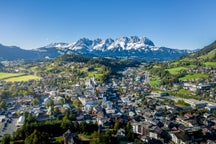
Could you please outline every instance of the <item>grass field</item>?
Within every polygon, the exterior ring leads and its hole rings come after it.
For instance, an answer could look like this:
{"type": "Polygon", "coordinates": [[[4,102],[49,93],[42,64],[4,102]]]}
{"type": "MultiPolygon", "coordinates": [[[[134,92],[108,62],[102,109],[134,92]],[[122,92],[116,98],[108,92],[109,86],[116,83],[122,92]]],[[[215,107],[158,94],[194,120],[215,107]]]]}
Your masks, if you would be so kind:
{"type": "Polygon", "coordinates": [[[7,82],[11,82],[24,81],[35,80],[39,80],[40,78],[40,77],[32,75],[26,75],[22,73],[5,73],[1,72],[0,75],[0,80],[3,80],[7,82]]]}
{"type": "Polygon", "coordinates": [[[205,62],[204,65],[207,66],[216,67],[216,62],[205,62]]]}
{"type": "Polygon", "coordinates": [[[150,76],[150,84],[154,86],[156,86],[160,85],[160,83],[157,77],[152,76],[151,78],[150,76]]]}
{"type": "Polygon", "coordinates": [[[2,80],[3,79],[7,79],[13,77],[21,76],[25,74],[21,73],[8,73],[0,72],[0,79],[2,80]]]}
{"type": "Polygon", "coordinates": [[[174,75],[179,73],[177,72],[180,72],[182,70],[187,70],[189,68],[183,67],[174,67],[176,68],[165,69],[168,71],[172,74],[174,75]]]}
{"type": "Polygon", "coordinates": [[[206,74],[187,74],[189,75],[185,75],[185,76],[180,78],[179,80],[187,80],[200,79],[208,78],[208,75],[206,74]]]}
{"type": "Polygon", "coordinates": [[[91,71],[88,70],[88,67],[83,67],[81,70],[81,72],[83,72],[87,74],[87,77],[91,77],[95,76],[95,78],[99,78],[99,79],[103,77],[104,75],[102,70],[103,69],[99,67],[95,68],[91,71]]]}
{"type": "Polygon", "coordinates": [[[160,68],[162,67],[158,65],[154,65],[153,68],[158,69],[156,68],[160,68]]]}
{"type": "Polygon", "coordinates": [[[191,105],[187,103],[182,100],[178,100],[178,101],[174,103],[176,107],[177,106],[182,107],[189,106],[191,105]]]}
{"type": "Polygon", "coordinates": [[[103,74],[95,72],[89,72],[88,75],[88,77],[92,77],[95,76],[95,78],[99,78],[103,77],[103,74]]]}
{"type": "Polygon", "coordinates": [[[215,56],[216,52],[216,49],[213,50],[206,54],[199,57],[199,59],[207,59],[207,58],[211,59],[215,56]]]}

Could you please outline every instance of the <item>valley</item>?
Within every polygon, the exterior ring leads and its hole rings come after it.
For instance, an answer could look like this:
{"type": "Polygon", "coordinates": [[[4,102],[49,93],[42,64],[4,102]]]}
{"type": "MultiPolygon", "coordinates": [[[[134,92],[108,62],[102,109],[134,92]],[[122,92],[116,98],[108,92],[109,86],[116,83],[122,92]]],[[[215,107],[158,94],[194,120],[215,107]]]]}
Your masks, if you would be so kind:
{"type": "MultiPolygon", "coordinates": [[[[215,134],[214,130],[216,118],[216,97],[215,93],[216,85],[216,70],[214,57],[203,56],[195,57],[196,53],[190,55],[171,62],[152,62],[138,61],[134,59],[94,58],[90,58],[77,55],[66,55],[52,60],[3,62],[3,66],[0,75],[0,93],[1,99],[0,103],[2,122],[2,141],[9,139],[13,143],[31,143],[36,136],[40,142],[49,143],[64,143],[67,133],[73,137],[69,137],[77,142],[84,141],[88,143],[106,143],[129,142],[142,143],[146,141],[149,143],[170,143],[176,140],[190,143],[191,141],[206,142],[214,139],[215,134]],[[212,135],[205,135],[203,129],[208,130],[212,135]],[[178,135],[184,135],[189,140],[182,139],[178,135]],[[13,126],[9,126],[8,121],[13,121],[13,126]],[[59,131],[52,131],[53,127],[59,131]]],[[[207,55],[212,52],[206,51],[204,47],[202,54],[207,55]]],[[[215,44],[207,46],[208,49],[215,44]]]]}

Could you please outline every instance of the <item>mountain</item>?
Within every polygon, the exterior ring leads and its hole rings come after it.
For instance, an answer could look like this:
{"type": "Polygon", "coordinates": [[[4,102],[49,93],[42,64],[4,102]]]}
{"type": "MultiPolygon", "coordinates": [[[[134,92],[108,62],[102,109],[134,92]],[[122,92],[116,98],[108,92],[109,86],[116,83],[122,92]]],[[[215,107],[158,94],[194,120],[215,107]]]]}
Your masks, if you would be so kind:
{"type": "Polygon", "coordinates": [[[113,40],[111,38],[103,40],[98,38],[99,39],[92,40],[85,38],[83,38],[73,43],[53,43],[41,48],[36,49],[39,51],[42,51],[44,56],[47,54],[50,56],[52,55],[49,53],[53,53],[55,58],[59,53],[59,55],[70,54],[78,54],[91,57],[105,57],[126,58],[137,58],[146,60],[150,61],[157,60],[157,61],[172,60],[177,58],[188,54],[192,52],[193,51],[185,50],[181,50],[163,47],[159,47],[155,46],[153,42],[149,39],[145,37],[140,38],[136,36],[133,36],[129,37],[124,37],[113,40]]]}
{"type": "Polygon", "coordinates": [[[118,38],[114,40],[110,38],[103,40],[99,38],[94,40],[91,40],[87,38],[83,38],[73,43],[52,43],[46,46],[32,50],[24,50],[18,47],[9,47],[1,45],[0,48],[1,56],[0,54],[1,59],[7,60],[28,59],[41,59],[46,57],[53,58],[60,57],[58,56],[69,54],[77,54],[89,57],[103,57],[126,58],[136,58],[145,60],[150,61],[166,61],[175,59],[193,52],[188,50],[181,50],[163,47],[158,47],[154,45],[153,41],[145,37],[130,36],[132,37],[126,37],[118,38]]]}
{"type": "Polygon", "coordinates": [[[201,63],[206,62],[215,62],[216,60],[216,41],[212,42],[212,43],[193,53],[183,57],[176,61],[180,61],[184,62],[182,61],[187,62],[185,61],[190,62],[188,61],[196,63],[201,62],[201,63]]]}
{"type": "Polygon", "coordinates": [[[216,41],[214,41],[214,42],[207,46],[206,46],[192,55],[191,53],[191,57],[195,56],[196,57],[200,59],[202,59],[206,61],[216,61],[216,41]]]}
{"type": "Polygon", "coordinates": [[[37,52],[32,51],[28,50],[25,50],[15,46],[5,46],[1,44],[0,45],[0,60],[12,60],[27,59],[37,59],[38,57],[38,56],[37,52]]]}

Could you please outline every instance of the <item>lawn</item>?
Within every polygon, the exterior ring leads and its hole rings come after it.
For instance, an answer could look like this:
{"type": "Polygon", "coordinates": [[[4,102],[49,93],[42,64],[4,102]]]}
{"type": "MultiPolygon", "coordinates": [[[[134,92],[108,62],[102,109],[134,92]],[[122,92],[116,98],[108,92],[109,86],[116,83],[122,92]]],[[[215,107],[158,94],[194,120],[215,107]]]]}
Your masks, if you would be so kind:
{"type": "Polygon", "coordinates": [[[87,77],[91,77],[95,76],[95,78],[102,78],[104,75],[102,69],[103,68],[97,67],[95,68],[91,71],[90,72],[88,67],[83,67],[81,70],[81,72],[83,72],[87,74],[87,77]]]}
{"type": "Polygon", "coordinates": [[[154,86],[159,86],[160,84],[160,83],[157,77],[153,76],[151,77],[150,78],[150,84],[154,86]]]}
{"type": "Polygon", "coordinates": [[[180,64],[177,60],[176,62],[172,62],[171,65],[176,65],[180,64]]]}
{"type": "Polygon", "coordinates": [[[1,80],[6,79],[13,77],[15,77],[20,76],[25,74],[21,73],[10,73],[0,72],[0,78],[1,80]]]}
{"type": "Polygon", "coordinates": [[[104,76],[103,74],[99,73],[96,71],[92,72],[88,72],[88,77],[92,77],[95,76],[95,78],[100,78],[104,76]]]}
{"type": "Polygon", "coordinates": [[[153,68],[158,69],[156,68],[160,68],[162,67],[158,65],[154,65],[153,68]]]}
{"type": "Polygon", "coordinates": [[[182,107],[189,106],[191,105],[187,103],[182,100],[178,100],[178,101],[174,103],[176,107],[177,106],[182,107]]]}
{"type": "Polygon", "coordinates": [[[35,80],[39,80],[40,78],[40,77],[32,75],[24,75],[22,76],[14,77],[6,79],[4,80],[7,82],[13,82],[24,81],[35,80]]]}
{"type": "Polygon", "coordinates": [[[188,80],[199,79],[203,79],[208,78],[208,75],[206,74],[187,74],[189,75],[185,75],[184,77],[179,78],[179,80],[188,80]]]}
{"type": "Polygon", "coordinates": [[[81,70],[81,72],[88,72],[88,67],[83,67],[81,70]]]}
{"type": "Polygon", "coordinates": [[[199,57],[201,59],[209,59],[207,58],[212,59],[213,59],[216,53],[216,49],[213,50],[206,54],[199,57]]]}
{"type": "Polygon", "coordinates": [[[182,70],[187,70],[189,68],[183,67],[174,67],[176,68],[165,69],[168,71],[172,74],[174,75],[179,73],[177,72],[180,72],[182,70]]]}
{"type": "Polygon", "coordinates": [[[204,65],[207,66],[216,67],[216,62],[205,62],[204,65]]]}
{"type": "Polygon", "coordinates": [[[64,141],[64,137],[62,136],[58,136],[60,137],[56,137],[55,140],[56,143],[63,143],[64,141]]]}
{"type": "Polygon", "coordinates": [[[27,81],[35,79],[33,80],[39,80],[40,78],[40,77],[32,75],[26,75],[22,73],[8,73],[0,72],[0,80],[5,80],[7,82],[12,82],[23,81],[27,81]]]}

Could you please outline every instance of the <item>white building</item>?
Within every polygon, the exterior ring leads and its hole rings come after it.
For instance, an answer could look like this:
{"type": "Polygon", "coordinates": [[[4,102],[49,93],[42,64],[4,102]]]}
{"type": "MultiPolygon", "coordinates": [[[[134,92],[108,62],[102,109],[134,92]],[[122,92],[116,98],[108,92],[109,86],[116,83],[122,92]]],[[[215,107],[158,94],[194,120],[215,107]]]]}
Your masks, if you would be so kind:
{"type": "Polygon", "coordinates": [[[25,118],[24,116],[20,116],[17,121],[16,126],[22,126],[24,124],[25,118]]]}
{"type": "Polygon", "coordinates": [[[200,101],[193,99],[184,99],[185,102],[189,104],[194,108],[197,108],[195,107],[199,108],[203,108],[208,104],[206,102],[200,101]]]}

